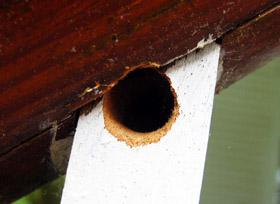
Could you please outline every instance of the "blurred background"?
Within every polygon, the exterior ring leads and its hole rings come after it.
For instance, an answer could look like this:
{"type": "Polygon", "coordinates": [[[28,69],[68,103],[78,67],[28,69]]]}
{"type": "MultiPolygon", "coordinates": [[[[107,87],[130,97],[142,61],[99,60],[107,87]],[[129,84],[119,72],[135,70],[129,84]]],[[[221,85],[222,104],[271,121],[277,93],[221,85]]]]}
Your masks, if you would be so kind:
{"type": "MultiPolygon", "coordinates": [[[[210,137],[201,198],[201,204],[280,204],[280,166],[279,153],[280,131],[280,57],[257,71],[236,83],[216,96],[215,99],[211,133],[210,137]]],[[[54,181],[36,190],[30,194],[13,203],[15,204],[59,204],[65,176],[62,176],[54,181]]]]}

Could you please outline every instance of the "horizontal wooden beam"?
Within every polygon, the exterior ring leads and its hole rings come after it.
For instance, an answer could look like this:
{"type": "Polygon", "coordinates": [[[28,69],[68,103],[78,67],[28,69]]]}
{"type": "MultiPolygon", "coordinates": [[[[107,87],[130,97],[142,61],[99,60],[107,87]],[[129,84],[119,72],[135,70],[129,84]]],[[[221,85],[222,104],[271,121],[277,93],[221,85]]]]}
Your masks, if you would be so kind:
{"type": "Polygon", "coordinates": [[[102,1],[42,1],[29,0],[31,1],[1,1],[0,6],[0,129],[0,154],[3,154],[37,134],[68,117],[72,112],[101,96],[113,86],[122,76],[135,67],[146,65],[155,66],[163,65],[219,37],[267,9],[276,5],[280,0],[257,0],[243,1],[235,0],[231,1],[209,0],[185,1],[177,0],[133,1],[125,0],[117,1],[111,0],[106,2],[102,1]]]}
{"type": "Polygon", "coordinates": [[[0,152],[0,180],[5,181],[0,183],[0,202],[7,203],[23,195],[38,186],[52,179],[57,175],[50,161],[49,148],[51,141],[55,134],[52,127],[58,128],[57,137],[68,135],[75,127],[75,119],[73,115],[79,108],[101,96],[116,81],[127,72],[125,68],[146,64],[153,66],[162,65],[179,56],[183,55],[200,46],[204,39],[221,37],[223,56],[221,62],[223,71],[217,87],[218,91],[234,82],[274,57],[280,54],[280,9],[277,5],[278,1],[252,1],[239,2],[201,1],[174,2],[156,1],[148,7],[140,2],[113,1],[107,4],[87,1],[64,4],[61,0],[50,3],[39,1],[20,2],[6,1],[0,2],[0,152]]]}

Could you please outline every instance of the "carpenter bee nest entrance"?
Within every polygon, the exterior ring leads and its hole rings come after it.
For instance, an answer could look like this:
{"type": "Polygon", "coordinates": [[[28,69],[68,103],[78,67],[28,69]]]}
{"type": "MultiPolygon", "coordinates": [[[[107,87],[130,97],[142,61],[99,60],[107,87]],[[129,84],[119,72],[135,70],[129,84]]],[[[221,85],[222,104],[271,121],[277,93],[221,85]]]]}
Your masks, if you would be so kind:
{"type": "Polygon", "coordinates": [[[159,141],[161,137],[165,135],[171,127],[175,120],[178,114],[178,105],[176,95],[168,77],[164,74],[153,68],[144,68],[142,69],[138,69],[130,73],[123,79],[104,96],[103,109],[105,126],[109,132],[121,141],[125,141],[131,147],[148,144],[159,141]]]}

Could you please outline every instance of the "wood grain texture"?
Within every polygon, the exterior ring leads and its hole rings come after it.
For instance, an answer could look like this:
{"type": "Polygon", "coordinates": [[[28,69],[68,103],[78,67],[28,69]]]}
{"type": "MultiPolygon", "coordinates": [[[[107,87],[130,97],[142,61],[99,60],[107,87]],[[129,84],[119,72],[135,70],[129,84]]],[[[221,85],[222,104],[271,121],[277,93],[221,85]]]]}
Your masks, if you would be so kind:
{"type": "Polygon", "coordinates": [[[145,0],[100,1],[39,1],[34,0],[26,1],[9,1],[1,0],[0,6],[0,154],[7,152],[24,141],[50,127],[58,121],[62,120],[78,108],[100,96],[110,88],[127,70],[139,65],[153,63],[157,65],[162,65],[177,57],[197,48],[197,44],[203,40],[214,39],[267,9],[278,3],[279,0],[222,1],[216,0],[179,1],[161,0],[150,1],[145,0]]]}

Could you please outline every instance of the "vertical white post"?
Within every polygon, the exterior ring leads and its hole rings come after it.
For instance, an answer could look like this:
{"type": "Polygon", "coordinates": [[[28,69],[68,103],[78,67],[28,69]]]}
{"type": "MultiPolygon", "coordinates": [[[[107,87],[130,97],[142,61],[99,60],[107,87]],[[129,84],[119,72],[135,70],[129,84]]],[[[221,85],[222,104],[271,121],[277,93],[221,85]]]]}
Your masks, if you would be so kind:
{"type": "Polygon", "coordinates": [[[176,93],[179,106],[179,115],[169,131],[159,142],[131,148],[124,142],[119,141],[106,130],[104,123],[102,101],[87,115],[80,116],[73,144],[62,200],[62,204],[93,204],[138,204],[160,204],[198,204],[200,196],[211,118],[216,80],[220,47],[213,43],[197,53],[190,54],[186,59],[179,60],[175,65],[167,70],[166,75],[170,78],[172,86],[176,93]]]}

